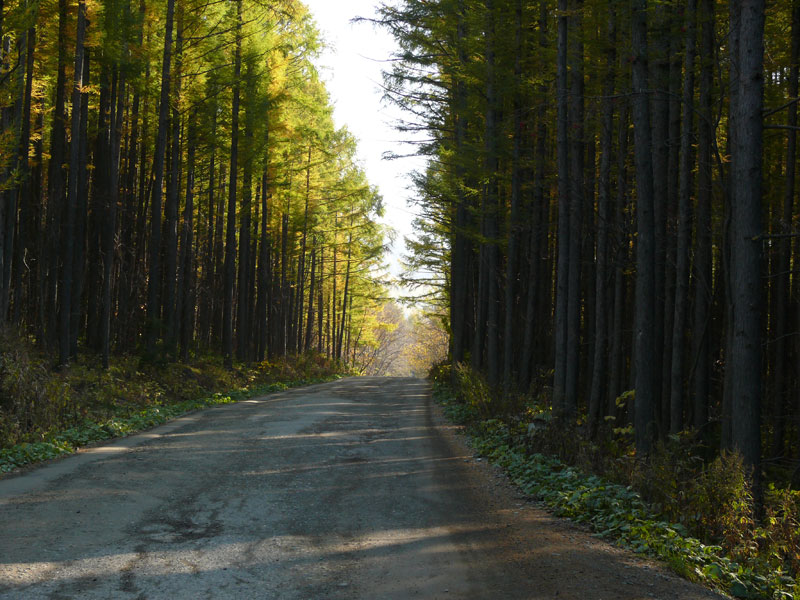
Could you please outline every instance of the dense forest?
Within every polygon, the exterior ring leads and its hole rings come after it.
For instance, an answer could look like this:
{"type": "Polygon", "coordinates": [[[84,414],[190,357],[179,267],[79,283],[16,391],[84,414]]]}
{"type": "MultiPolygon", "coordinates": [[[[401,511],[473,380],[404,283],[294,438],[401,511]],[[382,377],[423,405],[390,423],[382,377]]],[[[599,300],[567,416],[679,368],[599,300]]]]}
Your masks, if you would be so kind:
{"type": "Polygon", "coordinates": [[[57,349],[57,364],[68,365],[80,350],[97,354],[107,366],[110,355],[137,352],[150,359],[184,359],[197,352],[220,352],[226,361],[250,362],[313,351],[342,362],[352,361],[359,345],[369,342],[370,326],[385,294],[378,275],[384,247],[384,229],[377,221],[383,202],[357,162],[355,138],[333,124],[331,104],[313,62],[320,49],[319,35],[304,5],[298,1],[114,0],[7,0],[0,3],[0,309],[3,324],[22,332],[45,349],[57,349]]]}
{"type": "Polygon", "coordinates": [[[500,408],[522,395],[544,393],[561,424],[578,424],[587,437],[597,439],[604,429],[632,424],[637,452],[646,456],[659,441],[689,430],[717,448],[739,451],[747,465],[793,470],[800,455],[799,396],[800,244],[797,240],[797,112],[800,45],[800,2],[764,2],[569,0],[408,0],[383,4],[378,21],[392,32],[402,48],[386,73],[387,96],[408,111],[400,130],[426,134],[417,151],[429,158],[427,170],[416,178],[419,235],[411,241],[412,263],[436,289],[448,315],[453,368],[481,373],[500,408]]]}

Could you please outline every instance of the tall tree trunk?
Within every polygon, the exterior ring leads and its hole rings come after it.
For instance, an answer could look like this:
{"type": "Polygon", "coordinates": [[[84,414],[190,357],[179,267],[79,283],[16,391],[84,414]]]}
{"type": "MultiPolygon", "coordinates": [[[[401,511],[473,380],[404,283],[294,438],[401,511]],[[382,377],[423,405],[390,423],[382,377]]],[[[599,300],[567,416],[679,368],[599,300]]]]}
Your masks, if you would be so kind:
{"type": "Polygon", "coordinates": [[[167,139],[170,91],[170,76],[173,23],[175,0],[168,0],[167,7],[162,65],[161,86],[157,135],[153,163],[150,247],[147,305],[147,319],[145,335],[146,352],[151,356],[155,354],[157,337],[160,329],[161,313],[160,291],[161,283],[161,270],[162,188],[167,139]]]}
{"type": "Polygon", "coordinates": [[[346,271],[343,292],[341,317],[340,321],[338,337],[335,343],[335,357],[337,361],[341,361],[343,354],[343,342],[346,325],[348,295],[349,293],[351,268],[352,248],[352,217],[351,220],[351,226],[348,241],[348,247],[346,271]]]}
{"type": "Polygon", "coordinates": [[[689,259],[692,225],[691,194],[691,173],[693,168],[692,139],[694,104],[694,65],[696,45],[696,0],[689,0],[686,8],[684,70],[685,75],[683,85],[679,177],[679,213],[674,312],[672,342],[669,433],[677,433],[683,429],[684,385],[683,358],[685,350],[684,338],[687,315],[688,294],[690,271],[689,259]]]}
{"type": "Polygon", "coordinates": [[[173,101],[171,123],[170,177],[169,176],[164,214],[164,262],[162,316],[166,350],[172,356],[175,352],[178,335],[180,313],[176,309],[176,283],[178,267],[178,219],[180,199],[182,154],[181,147],[181,125],[180,102],[182,76],[184,15],[182,5],[178,10],[174,58],[175,66],[173,101]]]}
{"type": "Polygon", "coordinates": [[[309,144],[307,154],[305,195],[303,229],[301,237],[301,244],[298,267],[297,318],[297,345],[296,349],[298,353],[302,353],[304,346],[304,338],[302,334],[302,327],[304,306],[305,282],[305,260],[307,243],[310,191],[310,178],[312,151],[311,143],[309,144]]]}
{"type": "Polygon", "coordinates": [[[269,234],[268,195],[267,190],[269,183],[266,165],[262,175],[261,192],[261,220],[258,268],[258,290],[256,312],[256,317],[261,333],[258,339],[257,350],[257,360],[260,362],[264,360],[267,350],[267,342],[269,338],[269,331],[268,314],[270,274],[270,250],[271,242],[269,234]]]}
{"type": "Polygon", "coordinates": [[[117,213],[119,182],[119,166],[121,150],[122,121],[125,97],[125,76],[124,72],[115,74],[116,80],[112,94],[112,110],[109,121],[109,189],[106,197],[107,201],[104,211],[104,222],[102,236],[103,274],[102,292],[101,341],[103,367],[107,369],[109,365],[111,345],[111,320],[113,311],[112,304],[112,279],[115,254],[115,242],[117,226],[117,213]]]}
{"type": "Polygon", "coordinates": [[[633,114],[637,192],[637,272],[636,276],[635,345],[635,440],[637,452],[645,456],[650,452],[655,436],[656,377],[661,347],[656,345],[655,318],[655,236],[652,145],[651,140],[648,76],[647,23],[647,0],[633,0],[632,31],[632,52],[633,114]]]}
{"type": "Polygon", "coordinates": [[[233,94],[231,118],[231,144],[228,198],[228,207],[225,256],[222,351],[225,366],[232,367],[233,351],[233,314],[234,290],[236,274],[236,200],[238,169],[238,151],[241,61],[242,29],[242,0],[237,0],[233,94]]]}
{"type": "Polygon", "coordinates": [[[84,43],[86,24],[86,7],[85,0],[80,0],[78,5],[72,99],[69,186],[65,212],[65,225],[63,229],[63,259],[60,295],[61,300],[59,332],[59,364],[64,366],[69,362],[70,356],[73,273],[74,262],[76,210],[80,164],[81,98],[81,89],[83,82],[84,43]]]}
{"type": "Polygon", "coordinates": [[[604,88],[603,114],[601,136],[601,156],[599,168],[598,197],[598,228],[596,257],[595,344],[591,389],[589,401],[589,427],[592,438],[596,432],[603,407],[604,388],[607,375],[607,296],[606,284],[608,280],[608,233],[610,222],[610,198],[614,105],[612,98],[615,88],[616,42],[616,10],[613,4],[609,4],[607,67],[604,88]]]}
{"type": "Polygon", "coordinates": [[[491,389],[497,389],[501,383],[500,329],[499,250],[499,228],[500,208],[498,182],[499,153],[498,127],[500,107],[496,78],[495,51],[495,7],[494,0],[485,0],[487,22],[486,27],[487,101],[485,142],[486,150],[486,175],[488,179],[484,192],[486,200],[486,237],[488,242],[486,249],[487,318],[486,339],[487,381],[491,389]]]}
{"type": "Polygon", "coordinates": [[[58,337],[58,310],[56,305],[59,276],[59,266],[62,256],[59,248],[61,239],[60,230],[65,219],[63,214],[65,198],[65,175],[63,167],[67,155],[66,123],[67,117],[65,108],[66,102],[68,55],[67,43],[68,0],[59,0],[58,9],[59,16],[58,35],[58,63],[56,81],[54,109],[52,121],[50,141],[50,158],[48,169],[47,223],[48,283],[46,306],[46,329],[48,341],[55,341],[58,337]]]}
{"type": "Polygon", "coordinates": [[[666,236],[669,178],[669,78],[672,8],[668,2],[656,2],[654,6],[652,23],[654,32],[649,48],[650,86],[655,89],[651,96],[650,110],[653,180],[654,264],[654,282],[653,329],[655,352],[653,359],[653,376],[654,380],[653,399],[654,421],[661,426],[663,360],[665,344],[665,308],[666,236]]]}
{"type": "MultiPolygon", "coordinates": [[[[772,426],[773,436],[772,451],[774,455],[782,455],[789,404],[790,377],[787,371],[788,338],[788,313],[791,300],[790,274],[791,268],[791,237],[783,237],[778,242],[778,254],[775,277],[775,288],[774,366],[772,372],[772,426]]],[[[797,104],[793,101],[787,110],[787,146],[786,151],[784,200],[779,232],[784,235],[791,234],[796,182],[797,135],[797,104]]],[[[793,0],[791,14],[791,35],[790,68],[788,80],[788,97],[795,100],[799,94],[798,77],[800,70],[800,1],[793,0]]]]}
{"type": "Polygon", "coordinates": [[[194,320],[196,301],[196,288],[194,279],[195,269],[195,256],[193,250],[193,237],[195,166],[196,138],[196,126],[193,121],[189,126],[187,145],[187,163],[185,201],[183,217],[183,227],[181,245],[181,254],[178,289],[180,296],[179,304],[181,311],[178,315],[180,319],[180,357],[183,362],[187,361],[194,334],[194,320]]]}
{"type": "MultiPolygon", "coordinates": [[[[469,216],[466,196],[463,185],[465,176],[463,164],[460,160],[455,167],[456,191],[451,259],[451,279],[452,295],[450,305],[452,376],[454,381],[457,374],[456,366],[464,361],[468,347],[467,334],[467,292],[469,241],[467,232],[469,216]]],[[[456,77],[453,83],[453,104],[454,152],[460,158],[464,148],[467,125],[466,120],[466,109],[467,95],[464,82],[462,77],[456,77]]],[[[459,66],[463,68],[467,64],[465,7],[463,0],[458,0],[456,7],[456,49],[459,66]]]]}
{"type": "Polygon", "coordinates": [[[35,259],[32,255],[34,249],[31,244],[35,236],[35,232],[29,229],[34,196],[40,192],[32,187],[30,162],[29,157],[31,137],[31,117],[33,94],[34,62],[36,43],[36,29],[35,24],[39,8],[37,4],[32,6],[32,13],[28,18],[32,20],[25,36],[26,47],[21,122],[19,141],[19,163],[18,176],[20,180],[18,196],[19,210],[14,257],[13,278],[14,300],[11,318],[13,323],[20,324],[23,314],[24,295],[23,282],[23,269],[30,272],[35,259]]]}
{"type": "Polygon", "coordinates": [[[698,143],[698,173],[696,221],[696,247],[694,264],[695,280],[694,290],[695,306],[693,332],[694,356],[693,417],[694,428],[701,431],[707,423],[710,386],[710,331],[713,276],[712,271],[712,231],[711,212],[712,190],[712,146],[713,140],[712,117],[712,104],[714,37],[714,0],[700,0],[701,44],[701,63],[699,93],[698,143]]]}
{"type": "Polygon", "coordinates": [[[570,167],[569,254],[567,316],[566,378],[564,412],[565,417],[572,419],[577,412],[578,407],[581,328],[581,269],[582,217],[584,198],[584,94],[582,13],[583,9],[582,0],[575,0],[572,8],[569,61],[571,78],[570,115],[570,167]]]}
{"type": "Polygon", "coordinates": [[[761,240],[763,119],[763,42],[765,14],[764,0],[742,0],[740,9],[738,54],[732,56],[734,72],[737,76],[738,95],[735,110],[732,163],[733,217],[733,254],[732,275],[733,341],[730,362],[731,375],[730,384],[735,392],[732,405],[732,444],[742,455],[747,465],[756,469],[755,476],[757,481],[760,456],[760,424],[762,319],[761,240]]]}
{"type": "Polygon", "coordinates": [[[630,240],[626,219],[626,208],[628,193],[628,170],[627,165],[629,141],[629,124],[630,106],[625,102],[620,109],[617,149],[617,187],[616,204],[614,212],[614,228],[617,235],[617,242],[615,252],[613,316],[610,326],[610,345],[608,395],[608,414],[616,417],[616,399],[623,391],[624,368],[623,363],[623,317],[626,300],[626,282],[625,269],[628,259],[630,240]]]}
{"type": "Polygon", "coordinates": [[[316,235],[312,241],[313,245],[311,255],[311,268],[310,272],[307,315],[307,319],[305,331],[305,340],[303,346],[303,352],[308,353],[311,348],[312,337],[314,318],[314,303],[315,285],[316,281],[315,277],[316,263],[316,248],[317,244],[316,235]]]}
{"type": "MultiPolygon", "coordinates": [[[[548,86],[541,82],[537,87],[539,103],[536,114],[537,129],[534,153],[535,161],[533,180],[533,200],[531,208],[531,223],[528,253],[529,260],[527,281],[528,287],[526,303],[523,341],[519,381],[520,392],[526,393],[530,388],[536,352],[535,344],[545,345],[541,321],[549,321],[549,319],[539,319],[539,308],[545,295],[544,280],[551,280],[550,274],[544,275],[542,248],[547,242],[549,223],[545,216],[549,214],[549,197],[545,199],[545,172],[546,156],[545,139],[547,135],[546,115],[548,86]]],[[[547,29],[548,7],[546,1],[539,1],[539,48],[542,52],[548,45],[547,29]]],[[[550,297],[545,302],[550,306],[550,297]]]]}
{"type": "Polygon", "coordinates": [[[567,76],[568,10],[567,0],[558,0],[558,25],[556,90],[557,100],[558,205],[556,295],[554,335],[555,339],[555,354],[553,392],[553,410],[557,415],[564,412],[567,380],[567,326],[569,279],[570,191],[570,170],[568,136],[568,97],[567,76]]]}
{"type": "Polygon", "coordinates": [[[513,368],[516,358],[513,351],[515,338],[514,333],[518,270],[517,264],[522,231],[521,218],[521,164],[523,125],[521,79],[521,56],[523,52],[523,13],[522,0],[515,0],[515,52],[514,73],[513,120],[514,134],[512,156],[511,207],[508,231],[508,242],[505,285],[505,320],[503,336],[504,345],[503,356],[503,382],[505,396],[510,396],[513,384],[513,368]]]}

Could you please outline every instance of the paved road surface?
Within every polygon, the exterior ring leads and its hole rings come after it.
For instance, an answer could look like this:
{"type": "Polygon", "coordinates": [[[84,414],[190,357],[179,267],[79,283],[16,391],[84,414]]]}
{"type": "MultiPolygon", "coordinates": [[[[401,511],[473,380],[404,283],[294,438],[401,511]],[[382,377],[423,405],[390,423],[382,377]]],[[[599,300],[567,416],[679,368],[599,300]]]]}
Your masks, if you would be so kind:
{"type": "Polygon", "coordinates": [[[290,391],[196,413],[159,428],[0,481],[0,598],[128,598],[395,599],[418,598],[481,599],[575,599],[712,598],[711,592],[690,585],[597,540],[569,524],[550,517],[519,496],[494,469],[472,458],[431,404],[427,383],[415,379],[355,378],[290,391]]]}

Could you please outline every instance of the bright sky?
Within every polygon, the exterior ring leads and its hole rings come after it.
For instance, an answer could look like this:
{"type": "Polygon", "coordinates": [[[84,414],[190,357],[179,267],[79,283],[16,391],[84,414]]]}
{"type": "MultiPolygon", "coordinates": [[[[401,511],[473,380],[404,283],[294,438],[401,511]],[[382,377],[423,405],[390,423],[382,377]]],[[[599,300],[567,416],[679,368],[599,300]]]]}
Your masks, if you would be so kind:
{"type": "Polygon", "coordinates": [[[382,160],[383,153],[388,151],[404,154],[408,154],[411,148],[397,142],[403,135],[392,128],[393,115],[398,116],[397,109],[382,102],[381,71],[396,46],[393,38],[384,30],[367,23],[350,24],[353,17],[374,17],[377,0],[302,0],[310,9],[329,48],[323,55],[318,65],[335,107],[334,118],[338,126],[346,125],[359,141],[359,155],[370,182],[380,189],[386,209],[385,222],[394,228],[398,233],[390,259],[390,270],[395,277],[399,274],[399,259],[404,251],[403,237],[411,233],[413,215],[405,200],[409,195],[407,174],[415,169],[421,170],[423,162],[417,158],[407,158],[390,161],[382,160]]]}

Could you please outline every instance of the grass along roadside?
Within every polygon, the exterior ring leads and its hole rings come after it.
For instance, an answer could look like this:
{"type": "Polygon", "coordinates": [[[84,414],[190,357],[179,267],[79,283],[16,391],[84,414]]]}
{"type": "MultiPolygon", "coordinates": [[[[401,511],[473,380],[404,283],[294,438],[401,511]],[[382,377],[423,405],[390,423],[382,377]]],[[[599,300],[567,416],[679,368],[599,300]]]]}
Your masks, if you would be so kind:
{"type": "Polygon", "coordinates": [[[450,420],[466,426],[472,447],[481,455],[503,468],[515,484],[527,494],[541,501],[558,516],[589,525],[597,535],[640,554],[664,561],[677,573],[691,580],[705,584],[738,598],[782,600],[798,598],[795,578],[780,568],[763,561],[737,562],[724,555],[720,546],[701,543],[698,539],[688,536],[682,525],[665,521],[629,487],[611,483],[598,476],[588,475],[553,458],[539,454],[529,454],[510,425],[498,419],[480,420],[469,406],[455,400],[447,387],[437,386],[435,395],[450,420]]]}
{"type": "Polygon", "coordinates": [[[298,379],[285,382],[277,382],[242,388],[226,393],[216,393],[207,397],[164,404],[145,408],[132,415],[122,415],[101,421],[86,419],[81,423],[70,428],[51,432],[45,435],[42,441],[19,443],[7,448],[0,449],[0,473],[7,473],[21,467],[73,453],[81,448],[100,441],[127,436],[165,423],[173,419],[191,412],[214,406],[231,403],[296,387],[335,380],[342,375],[330,375],[308,379],[298,379]]]}

